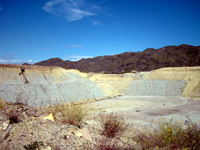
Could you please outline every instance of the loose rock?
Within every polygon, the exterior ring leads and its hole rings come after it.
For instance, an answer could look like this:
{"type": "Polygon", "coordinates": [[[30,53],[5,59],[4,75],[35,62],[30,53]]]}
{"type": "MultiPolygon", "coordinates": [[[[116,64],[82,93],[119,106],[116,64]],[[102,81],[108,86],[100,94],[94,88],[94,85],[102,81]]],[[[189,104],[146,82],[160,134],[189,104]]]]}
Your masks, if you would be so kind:
{"type": "Polygon", "coordinates": [[[74,132],[76,136],[81,137],[83,137],[87,140],[91,142],[93,142],[92,139],[92,138],[89,132],[88,128],[82,128],[84,129],[80,129],[74,132]]]}
{"type": "Polygon", "coordinates": [[[3,122],[3,129],[4,131],[7,130],[8,127],[10,123],[10,120],[6,120],[8,121],[3,122]]]}

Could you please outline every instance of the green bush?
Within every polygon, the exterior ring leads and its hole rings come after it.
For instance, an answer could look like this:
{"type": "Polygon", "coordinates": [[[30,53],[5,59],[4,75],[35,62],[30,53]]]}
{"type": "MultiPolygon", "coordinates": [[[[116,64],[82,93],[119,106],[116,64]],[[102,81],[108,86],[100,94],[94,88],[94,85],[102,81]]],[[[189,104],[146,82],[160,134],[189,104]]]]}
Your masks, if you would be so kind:
{"type": "Polygon", "coordinates": [[[39,141],[40,142],[37,141],[35,141],[30,144],[25,145],[22,147],[26,150],[40,150],[40,146],[43,146],[43,142],[39,141]]]}
{"type": "Polygon", "coordinates": [[[159,123],[158,128],[153,128],[147,127],[142,130],[142,131],[137,130],[134,139],[143,149],[163,148],[171,150],[172,149],[182,149],[186,150],[188,149],[195,150],[200,149],[200,127],[196,124],[194,123],[190,120],[185,122],[184,124],[179,122],[175,122],[172,120],[168,122],[167,123],[164,119],[163,121],[159,121],[159,123]]]}

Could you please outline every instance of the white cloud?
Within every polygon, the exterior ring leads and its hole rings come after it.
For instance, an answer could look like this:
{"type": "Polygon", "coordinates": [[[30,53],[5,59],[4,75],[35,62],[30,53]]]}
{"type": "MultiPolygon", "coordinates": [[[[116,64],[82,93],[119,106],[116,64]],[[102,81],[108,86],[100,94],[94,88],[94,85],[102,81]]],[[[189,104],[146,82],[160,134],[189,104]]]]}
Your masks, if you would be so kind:
{"type": "Polygon", "coordinates": [[[5,55],[0,55],[0,64],[20,64],[27,63],[31,64],[34,63],[33,60],[29,59],[31,60],[18,60],[14,58],[15,54],[7,54],[5,55]]]}
{"type": "Polygon", "coordinates": [[[49,2],[45,3],[45,5],[41,8],[45,11],[58,16],[63,17],[69,22],[75,21],[85,18],[83,17],[88,17],[92,16],[97,15],[97,11],[100,11],[101,9],[101,7],[94,5],[86,3],[85,0],[50,0],[49,2]]]}
{"type": "Polygon", "coordinates": [[[64,60],[77,61],[84,58],[92,58],[92,56],[88,56],[74,55],[68,55],[63,58],[64,60]]]}
{"type": "Polygon", "coordinates": [[[104,24],[99,21],[93,21],[92,24],[92,26],[102,25],[104,24]]]}
{"type": "Polygon", "coordinates": [[[34,62],[31,60],[16,60],[10,59],[12,60],[8,59],[10,60],[3,59],[0,59],[0,64],[20,64],[27,63],[31,64],[34,62]]]}
{"type": "Polygon", "coordinates": [[[68,47],[79,48],[84,47],[81,45],[77,45],[71,44],[69,45],[68,46],[68,47]]]}

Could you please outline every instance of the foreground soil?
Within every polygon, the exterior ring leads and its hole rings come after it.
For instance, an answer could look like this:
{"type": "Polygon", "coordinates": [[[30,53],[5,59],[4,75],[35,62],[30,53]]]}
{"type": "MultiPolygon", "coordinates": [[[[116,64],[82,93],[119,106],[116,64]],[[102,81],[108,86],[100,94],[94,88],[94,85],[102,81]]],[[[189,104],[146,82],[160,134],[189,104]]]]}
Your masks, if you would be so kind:
{"type": "MultiPolygon", "coordinates": [[[[172,119],[176,121],[183,121],[189,118],[194,122],[200,124],[200,101],[194,99],[190,99],[178,97],[119,97],[117,98],[83,103],[87,106],[91,108],[89,114],[85,118],[79,128],[76,126],[65,123],[60,122],[55,119],[53,120],[44,120],[45,116],[49,115],[50,111],[49,112],[43,108],[39,108],[27,106],[13,105],[9,105],[0,110],[0,136],[0,149],[13,150],[19,150],[23,149],[23,146],[35,141],[41,141],[44,145],[41,149],[50,150],[59,149],[63,150],[86,149],[96,149],[95,147],[98,143],[101,136],[99,130],[99,125],[97,119],[98,113],[108,113],[112,112],[120,114],[124,116],[126,122],[131,124],[129,131],[123,135],[117,136],[118,143],[131,143],[131,149],[140,149],[139,145],[133,140],[133,134],[132,129],[137,128],[150,124],[156,127],[156,122],[160,119],[165,119],[169,120],[172,119]],[[6,122],[8,119],[7,114],[13,110],[17,112],[21,119],[18,123],[11,123],[6,128],[6,122]],[[84,130],[80,136],[80,129],[84,130]]],[[[55,118],[57,116],[52,116],[55,118]]]]}

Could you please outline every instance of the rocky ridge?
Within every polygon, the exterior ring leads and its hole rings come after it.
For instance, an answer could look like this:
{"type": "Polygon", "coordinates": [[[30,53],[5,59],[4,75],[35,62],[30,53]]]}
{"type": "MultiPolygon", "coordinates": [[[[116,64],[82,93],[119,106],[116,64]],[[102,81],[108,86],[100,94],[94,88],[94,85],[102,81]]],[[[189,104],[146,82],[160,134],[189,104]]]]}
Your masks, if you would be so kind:
{"type": "Polygon", "coordinates": [[[66,69],[77,69],[83,72],[109,73],[117,73],[117,74],[121,73],[130,72],[134,70],[139,71],[147,71],[154,70],[165,67],[172,67],[195,66],[200,66],[200,46],[194,46],[182,44],[183,45],[175,46],[167,46],[157,49],[152,48],[148,48],[141,52],[126,52],[121,54],[106,56],[102,56],[91,58],[86,59],[82,59],[78,61],[69,61],[67,60],[65,61],[59,58],[53,58],[43,61],[35,63],[35,65],[48,66],[58,66],[62,67],[66,69]]]}

